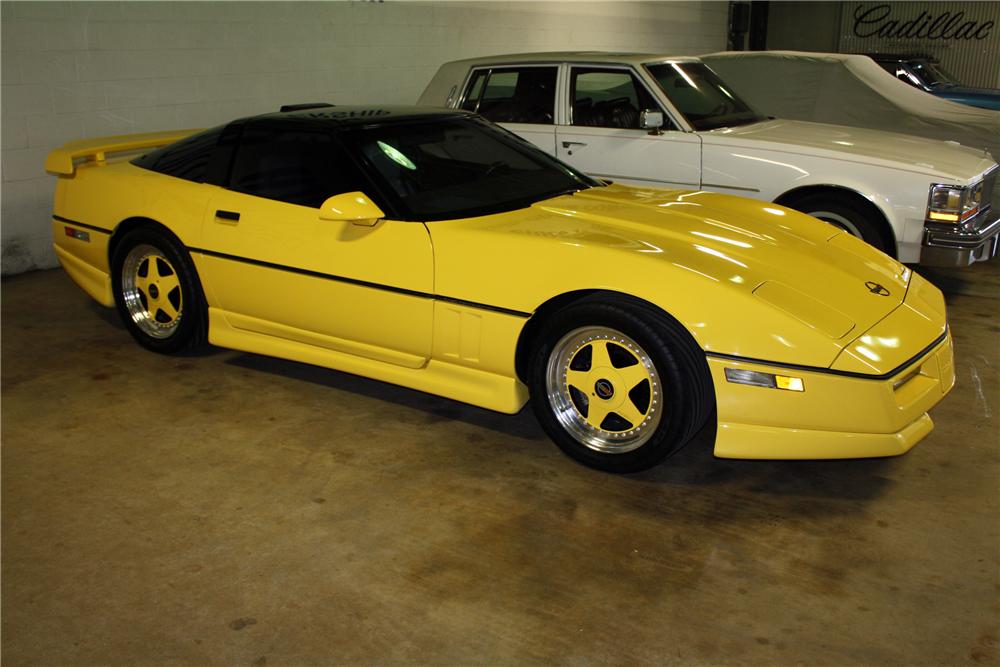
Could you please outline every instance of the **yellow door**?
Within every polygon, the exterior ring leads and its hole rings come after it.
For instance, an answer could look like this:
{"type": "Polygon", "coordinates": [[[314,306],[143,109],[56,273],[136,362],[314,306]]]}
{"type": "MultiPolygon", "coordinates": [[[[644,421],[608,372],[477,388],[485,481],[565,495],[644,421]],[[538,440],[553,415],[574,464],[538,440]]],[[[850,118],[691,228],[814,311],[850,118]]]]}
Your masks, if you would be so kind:
{"type": "Polygon", "coordinates": [[[414,368],[424,365],[431,348],[433,270],[431,242],[422,223],[380,220],[373,226],[319,219],[319,208],[297,205],[219,188],[206,213],[199,265],[210,304],[218,306],[231,327],[414,368]]]}

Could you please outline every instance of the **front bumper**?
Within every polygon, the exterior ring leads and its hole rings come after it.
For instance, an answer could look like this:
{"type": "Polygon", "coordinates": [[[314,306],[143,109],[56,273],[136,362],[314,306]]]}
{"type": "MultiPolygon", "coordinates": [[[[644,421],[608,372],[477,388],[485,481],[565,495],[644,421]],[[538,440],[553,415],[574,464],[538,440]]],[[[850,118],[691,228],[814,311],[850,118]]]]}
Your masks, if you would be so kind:
{"type": "Polygon", "coordinates": [[[982,214],[974,217],[961,226],[943,224],[925,223],[924,234],[920,258],[920,265],[951,267],[968,266],[976,262],[988,260],[997,254],[1000,237],[1000,214],[991,208],[982,214]]]}
{"type": "Polygon", "coordinates": [[[741,361],[709,356],[708,360],[716,391],[718,419],[715,455],[722,458],[773,459],[831,459],[894,456],[906,452],[930,432],[933,424],[927,412],[951,390],[955,381],[952,341],[949,331],[937,345],[889,377],[865,377],[855,374],[795,370],[754,362],[741,361]],[[736,368],[801,377],[805,391],[797,392],[734,384],[726,381],[724,368],[736,368]]]}

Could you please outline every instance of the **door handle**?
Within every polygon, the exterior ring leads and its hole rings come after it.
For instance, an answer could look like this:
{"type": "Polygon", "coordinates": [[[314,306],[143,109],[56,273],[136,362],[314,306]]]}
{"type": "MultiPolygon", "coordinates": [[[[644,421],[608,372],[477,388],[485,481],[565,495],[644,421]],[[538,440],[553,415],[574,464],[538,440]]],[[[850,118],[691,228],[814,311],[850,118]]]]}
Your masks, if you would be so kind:
{"type": "Polygon", "coordinates": [[[240,214],[239,212],[223,210],[217,210],[215,213],[216,218],[235,222],[240,220],[240,214]]]}
{"type": "Polygon", "coordinates": [[[562,141],[562,148],[569,148],[572,146],[586,146],[587,144],[583,142],[573,141],[562,141]]]}

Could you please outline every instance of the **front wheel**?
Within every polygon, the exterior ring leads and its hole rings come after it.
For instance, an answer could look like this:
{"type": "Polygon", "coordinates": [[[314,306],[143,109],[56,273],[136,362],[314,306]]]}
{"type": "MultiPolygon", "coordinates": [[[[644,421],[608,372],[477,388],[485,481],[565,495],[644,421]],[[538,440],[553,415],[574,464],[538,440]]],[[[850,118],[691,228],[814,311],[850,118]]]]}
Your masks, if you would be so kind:
{"type": "Polygon", "coordinates": [[[843,230],[885,253],[892,254],[893,242],[879,223],[875,213],[865,206],[843,197],[824,195],[812,195],[793,202],[790,207],[819,219],[843,230]]]}
{"type": "Polygon", "coordinates": [[[623,297],[607,297],[600,300],[582,301],[559,312],[543,327],[529,372],[532,406],[544,430],[564,452],[588,466],[611,472],[634,472],[654,466],[682,447],[703,425],[715,401],[705,356],[685,329],[672,318],[645,303],[623,297]]]}
{"type": "Polygon", "coordinates": [[[205,320],[202,293],[191,261],[186,250],[169,234],[153,228],[141,228],[128,233],[117,246],[112,259],[113,289],[117,309],[125,326],[138,343],[150,350],[162,353],[169,353],[198,346],[205,341],[205,320]]]}

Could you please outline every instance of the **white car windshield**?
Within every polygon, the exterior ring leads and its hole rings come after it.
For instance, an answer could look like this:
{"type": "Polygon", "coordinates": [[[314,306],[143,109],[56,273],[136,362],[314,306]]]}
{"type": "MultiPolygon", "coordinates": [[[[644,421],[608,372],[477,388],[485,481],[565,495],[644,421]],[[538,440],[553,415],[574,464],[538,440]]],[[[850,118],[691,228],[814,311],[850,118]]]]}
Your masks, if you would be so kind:
{"type": "Polygon", "coordinates": [[[695,130],[706,130],[743,125],[766,120],[766,116],[762,115],[741,99],[708,67],[702,63],[682,62],[669,62],[644,65],[662,91],[695,130]]]}

